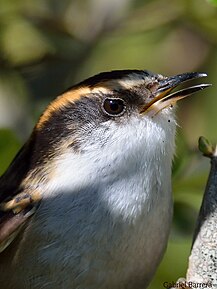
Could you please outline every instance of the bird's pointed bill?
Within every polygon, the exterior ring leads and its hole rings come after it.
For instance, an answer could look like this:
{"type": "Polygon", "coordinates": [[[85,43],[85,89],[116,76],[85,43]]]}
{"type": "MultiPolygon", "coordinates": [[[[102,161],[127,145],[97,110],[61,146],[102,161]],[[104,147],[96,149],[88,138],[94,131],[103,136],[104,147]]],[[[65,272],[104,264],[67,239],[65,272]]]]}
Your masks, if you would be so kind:
{"type": "Polygon", "coordinates": [[[205,77],[208,75],[205,73],[200,73],[194,72],[192,73],[187,73],[181,74],[163,79],[159,83],[158,89],[156,91],[154,98],[142,109],[141,113],[145,113],[149,111],[151,111],[155,114],[167,107],[174,105],[177,101],[205,88],[211,86],[211,84],[200,84],[192,86],[173,92],[171,91],[179,85],[187,81],[199,78],[205,77]]]}

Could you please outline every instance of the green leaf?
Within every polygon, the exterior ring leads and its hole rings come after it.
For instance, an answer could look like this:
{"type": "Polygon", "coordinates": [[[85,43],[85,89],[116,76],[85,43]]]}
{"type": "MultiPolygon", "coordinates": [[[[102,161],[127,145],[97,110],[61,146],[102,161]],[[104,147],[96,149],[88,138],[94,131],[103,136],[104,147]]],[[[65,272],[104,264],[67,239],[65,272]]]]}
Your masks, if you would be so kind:
{"type": "Polygon", "coordinates": [[[201,136],[199,139],[198,143],[199,147],[199,150],[206,156],[212,156],[214,152],[214,147],[212,145],[205,137],[201,136]]]}

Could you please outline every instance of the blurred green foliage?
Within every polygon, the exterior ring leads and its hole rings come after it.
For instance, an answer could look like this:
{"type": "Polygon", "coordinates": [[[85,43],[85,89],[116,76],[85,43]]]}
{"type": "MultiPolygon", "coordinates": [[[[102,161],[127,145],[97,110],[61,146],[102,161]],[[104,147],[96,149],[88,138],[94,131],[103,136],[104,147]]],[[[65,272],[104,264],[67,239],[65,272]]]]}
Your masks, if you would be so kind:
{"type": "MultiPolygon", "coordinates": [[[[170,75],[189,71],[206,71],[209,75],[207,82],[216,83],[217,67],[217,15],[216,0],[134,0],[109,1],[103,0],[37,0],[0,0],[0,128],[0,174],[4,171],[21,145],[27,138],[34,124],[48,102],[68,87],[80,80],[98,72],[108,70],[129,68],[146,69],[166,75],[170,75]]],[[[173,185],[175,205],[174,220],[171,236],[166,255],[149,289],[163,288],[163,281],[172,282],[185,275],[194,226],[204,189],[209,168],[208,161],[197,151],[197,140],[200,135],[206,135],[212,142],[216,141],[217,105],[216,86],[185,100],[179,105],[178,116],[180,127],[177,134],[177,153],[174,161],[173,174],[173,185]]]]}
{"type": "Polygon", "coordinates": [[[20,147],[20,143],[17,138],[15,134],[10,130],[4,129],[0,129],[0,174],[3,174],[6,169],[7,168],[9,163],[10,163],[20,147]]]}
{"type": "Polygon", "coordinates": [[[208,0],[208,2],[210,2],[212,4],[217,5],[217,0],[208,0]]]}

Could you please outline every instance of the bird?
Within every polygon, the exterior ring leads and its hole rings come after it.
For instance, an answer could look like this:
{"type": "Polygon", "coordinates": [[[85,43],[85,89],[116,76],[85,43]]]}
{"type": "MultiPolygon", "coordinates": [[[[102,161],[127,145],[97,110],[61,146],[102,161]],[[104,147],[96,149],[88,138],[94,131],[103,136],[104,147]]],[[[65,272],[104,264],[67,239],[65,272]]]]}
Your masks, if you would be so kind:
{"type": "Polygon", "coordinates": [[[173,210],[171,171],[175,147],[175,135],[177,123],[175,115],[175,105],[177,101],[209,86],[209,84],[199,84],[173,91],[180,85],[187,81],[207,76],[206,73],[192,72],[179,74],[174,76],[165,76],[145,70],[113,70],[95,75],[71,87],[51,102],[40,117],[30,137],[20,150],[6,171],[0,178],[0,288],[15,289],[145,289],[152,279],[166,249],[171,225],[173,210]]]}

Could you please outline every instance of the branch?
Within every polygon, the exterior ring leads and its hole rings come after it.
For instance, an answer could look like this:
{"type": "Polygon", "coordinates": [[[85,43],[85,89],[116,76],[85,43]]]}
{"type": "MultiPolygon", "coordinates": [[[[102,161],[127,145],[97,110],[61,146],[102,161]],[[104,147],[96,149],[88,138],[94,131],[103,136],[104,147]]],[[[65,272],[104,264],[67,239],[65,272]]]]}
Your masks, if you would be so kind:
{"type": "Polygon", "coordinates": [[[180,288],[217,288],[217,146],[215,149],[203,136],[199,140],[199,148],[203,155],[211,159],[211,168],[204,195],[199,214],[197,221],[196,228],[194,234],[192,247],[188,265],[186,280],[179,279],[177,283],[182,283],[183,287],[180,288]],[[196,286],[198,287],[191,287],[196,286]]]}
{"type": "Polygon", "coordinates": [[[210,283],[213,287],[217,282],[217,215],[217,150],[212,147],[207,140],[201,137],[199,140],[199,147],[203,154],[211,159],[211,168],[202,203],[200,210],[194,235],[193,242],[187,273],[187,281],[190,281],[204,283],[210,283]]]}

